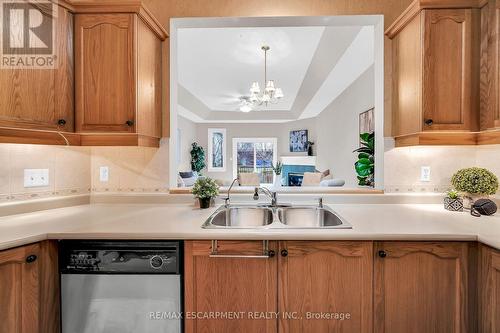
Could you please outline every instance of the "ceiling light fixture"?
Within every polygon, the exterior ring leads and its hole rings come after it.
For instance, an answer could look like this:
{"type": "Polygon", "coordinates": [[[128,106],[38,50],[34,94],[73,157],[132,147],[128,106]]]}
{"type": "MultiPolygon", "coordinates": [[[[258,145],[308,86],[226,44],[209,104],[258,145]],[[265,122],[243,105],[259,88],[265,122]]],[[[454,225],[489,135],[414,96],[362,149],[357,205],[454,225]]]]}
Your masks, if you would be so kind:
{"type": "Polygon", "coordinates": [[[266,107],[270,104],[275,104],[284,97],[282,89],[275,86],[274,80],[267,80],[267,53],[270,49],[270,47],[265,45],[260,48],[264,51],[264,82],[265,88],[262,92],[259,85],[260,84],[256,81],[253,82],[250,89],[250,96],[248,99],[247,103],[241,106],[240,110],[244,112],[249,112],[248,107],[252,109],[256,106],[265,105],[266,107]],[[242,108],[244,108],[248,111],[243,111],[242,108]]]}

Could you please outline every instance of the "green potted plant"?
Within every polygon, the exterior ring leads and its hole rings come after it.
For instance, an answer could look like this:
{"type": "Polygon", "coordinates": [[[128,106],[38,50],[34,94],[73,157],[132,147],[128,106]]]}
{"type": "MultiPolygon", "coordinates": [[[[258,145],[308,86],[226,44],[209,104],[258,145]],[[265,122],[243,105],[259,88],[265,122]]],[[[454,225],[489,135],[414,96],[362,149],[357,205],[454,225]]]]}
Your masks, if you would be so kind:
{"type": "Polygon", "coordinates": [[[452,189],[446,192],[446,196],[444,199],[444,207],[446,210],[455,211],[463,211],[463,200],[460,195],[459,191],[455,190],[456,189],[452,189]]]}
{"type": "Polygon", "coordinates": [[[206,164],[205,163],[205,153],[203,147],[199,146],[195,141],[193,144],[192,142],[192,148],[190,152],[191,156],[191,169],[196,172],[198,173],[205,168],[206,164]]]}
{"type": "Polygon", "coordinates": [[[199,199],[200,208],[203,209],[209,208],[210,206],[211,199],[217,197],[219,193],[219,187],[216,182],[212,179],[207,177],[201,177],[196,180],[193,186],[192,192],[195,197],[199,199]]]}
{"type": "Polygon", "coordinates": [[[459,169],[452,177],[451,182],[454,188],[459,191],[464,193],[467,200],[465,207],[470,208],[474,202],[476,200],[480,198],[495,194],[499,186],[498,178],[490,171],[484,168],[475,167],[459,169]]]}
{"type": "Polygon", "coordinates": [[[308,156],[313,156],[313,148],[314,142],[312,141],[307,141],[307,148],[308,156]]]}
{"type": "Polygon", "coordinates": [[[275,176],[274,187],[278,187],[282,186],[282,181],[281,177],[282,171],[282,163],[278,161],[276,165],[276,166],[273,164],[271,165],[274,173],[275,173],[275,176]]]}
{"type": "Polygon", "coordinates": [[[363,186],[367,186],[374,187],[374,171],[375,167],[374,163],[375,143],[375,139],[374,132],[369,133],[360,133],[360,139],[361,147],[353,151],[358,153],[358,159],[355,163],[354,167],[357,174],[358,185],[363,186]]]}

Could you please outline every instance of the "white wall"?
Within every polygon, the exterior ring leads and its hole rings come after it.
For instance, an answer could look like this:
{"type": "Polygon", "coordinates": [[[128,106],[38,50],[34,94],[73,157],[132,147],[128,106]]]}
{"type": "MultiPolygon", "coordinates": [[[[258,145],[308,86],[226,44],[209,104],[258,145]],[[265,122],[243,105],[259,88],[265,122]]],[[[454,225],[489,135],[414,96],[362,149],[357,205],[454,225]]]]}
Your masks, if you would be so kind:
{"type": "MultiPolygon", "coordinates": [[[[191,163],[190,165],[191,157],[190,152],[192,143],[197,141],[197,124],[181,116],[178,116],[178,128],[180,131],[180,145],[180,152],[176,152],[177,166],[177,171],[187,171],[191,170],[191,163]]],[[[178,135],[178,132],[176,132],[171,135],[178,135]]]]}
{"type": "Polygon", "coordinates": [[[282,156],[299,155],[307,155],[307,152],[293,153],[289,151],[289,132],[292,130],[308,129],[308,140],[316,142],[316,126],[314,118],[302,120],[284,123],[269,123],[265,124],[261,123],[252,124],[244,123],[198,123],[196,127],[197,131],[196,140],[205,150],[208,155],[208,128],[225,128],[227,137],[226,154],[227,164],[225,172],[207,172],[205,169],[203,173],[212,178],[228,183],[233,179],[232,168],[232,138],[243,138],[262,137],[277,138],[278,150],[278,157],[282,156]]]}
{"type": "Polygon", "coordinates": [[[352,188],[357,186],[358,182],[354,168],[354,164],[357,159],[357,154],[352,151],[359,147],[359,114],[373,107],[374,105],[374,90],[373,88],[374,72],[373,66],[366,71],[348,88],[324,110],[321,113],[316,119],[317,142],[316,146],[317,152],[317,170],[323,170],[330,169],[333,178],[340,178],[346,181],[345,187],[352,188]]]}

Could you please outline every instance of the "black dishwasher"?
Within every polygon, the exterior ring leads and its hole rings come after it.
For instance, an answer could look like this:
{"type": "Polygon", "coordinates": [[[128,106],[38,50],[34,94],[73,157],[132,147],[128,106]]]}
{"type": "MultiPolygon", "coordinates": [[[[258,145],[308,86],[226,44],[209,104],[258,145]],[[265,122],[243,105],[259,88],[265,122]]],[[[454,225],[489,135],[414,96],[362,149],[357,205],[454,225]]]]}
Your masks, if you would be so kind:
{"type": "Polygon", "coordinates": [[[170,333],[181,332],[182,326],[181,314],[182,308],[182,242],[178,241],[60,241],[61,305],[62,333],[170,333]]]}

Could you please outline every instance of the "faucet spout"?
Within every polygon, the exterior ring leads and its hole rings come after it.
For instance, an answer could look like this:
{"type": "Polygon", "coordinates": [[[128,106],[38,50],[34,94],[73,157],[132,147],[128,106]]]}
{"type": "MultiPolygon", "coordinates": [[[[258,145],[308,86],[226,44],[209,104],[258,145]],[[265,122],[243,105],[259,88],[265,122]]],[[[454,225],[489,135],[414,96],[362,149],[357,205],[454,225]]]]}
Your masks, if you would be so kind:
{"type": "Polygon", "coordinates": [[[258,200],[259,198],[259,192],[264,194],[270,198],[271,200],[271,206],[276,207],[277,205],[277,192],[273,191],[270,191],[269,189],[262,187],[255,187],[253,198],[254,200],[258,200]]]}

